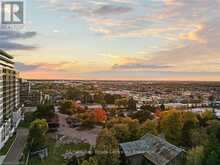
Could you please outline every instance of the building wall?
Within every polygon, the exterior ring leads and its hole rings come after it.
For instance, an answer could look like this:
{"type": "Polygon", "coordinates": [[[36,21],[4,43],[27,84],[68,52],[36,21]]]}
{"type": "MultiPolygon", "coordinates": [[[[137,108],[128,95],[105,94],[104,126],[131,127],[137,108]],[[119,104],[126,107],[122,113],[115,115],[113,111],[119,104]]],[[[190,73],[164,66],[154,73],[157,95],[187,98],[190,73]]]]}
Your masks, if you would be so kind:
{"type": "Polygon", "coordinates": [[[14,68],[14,66],[13,57],[2,51],[0,51],[0,149],[4,146],[7,141],[12,134],[16,127],[19,123],[20,119],[20,106],[19,89],[19,85],[17,80],[17,76],[18,76],[14,68]]]}

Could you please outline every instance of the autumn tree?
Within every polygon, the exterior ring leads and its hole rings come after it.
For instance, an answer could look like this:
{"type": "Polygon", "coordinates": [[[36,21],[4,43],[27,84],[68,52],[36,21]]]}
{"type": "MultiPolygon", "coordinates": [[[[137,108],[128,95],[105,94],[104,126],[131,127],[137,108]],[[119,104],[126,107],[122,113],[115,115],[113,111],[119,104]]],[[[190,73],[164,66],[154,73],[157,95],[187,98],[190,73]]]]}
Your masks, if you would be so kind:
{"type": "Polygon", "coordinates": [[[95,119],[97,123],[101,123],[106,121],[107,119],[107,115],[106,111],[100,108],[97,108],[94,112],[95,119]]]}

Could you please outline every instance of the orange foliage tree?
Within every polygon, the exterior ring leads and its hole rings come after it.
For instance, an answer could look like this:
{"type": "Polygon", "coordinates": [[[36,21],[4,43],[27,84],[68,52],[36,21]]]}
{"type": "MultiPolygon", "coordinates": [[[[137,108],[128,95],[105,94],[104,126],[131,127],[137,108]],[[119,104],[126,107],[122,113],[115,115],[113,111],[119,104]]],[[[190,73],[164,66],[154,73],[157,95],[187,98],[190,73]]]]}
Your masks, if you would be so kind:
{"type": "Polygon", "coordinates": [[[96,108],[98,109],[95,109],[94,113],[96,121],[96,122],[100,123],[106,121],[107,119],[107,115],[106,111],[101,108],[96,108]]]}

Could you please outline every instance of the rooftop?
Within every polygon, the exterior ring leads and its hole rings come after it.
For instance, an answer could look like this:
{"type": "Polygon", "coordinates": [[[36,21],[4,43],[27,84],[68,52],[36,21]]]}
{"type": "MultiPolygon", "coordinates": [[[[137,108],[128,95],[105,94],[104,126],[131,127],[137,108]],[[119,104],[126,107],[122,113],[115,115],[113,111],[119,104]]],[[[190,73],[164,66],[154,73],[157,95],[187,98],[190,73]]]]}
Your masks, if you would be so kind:
{"type": "Polygon", "coordinates": [[[0,50],[0,54],[10,59],[13,59],[13,56],[10,55],[1,49],[0,50]]]}
{"type": "Polygon", "coordinates": [[[136,155],[143,154],[143,156],[152,162],[157,165],[165,165],[172,160],[177,156],[184,151],[184,150],[175,146],[171,144],[165,140],[161,138],[150,134],[147,134],[139,140],[131,142],[123,143],[120,144],[121,147],[126,157],[128,157],[136,155]]]}

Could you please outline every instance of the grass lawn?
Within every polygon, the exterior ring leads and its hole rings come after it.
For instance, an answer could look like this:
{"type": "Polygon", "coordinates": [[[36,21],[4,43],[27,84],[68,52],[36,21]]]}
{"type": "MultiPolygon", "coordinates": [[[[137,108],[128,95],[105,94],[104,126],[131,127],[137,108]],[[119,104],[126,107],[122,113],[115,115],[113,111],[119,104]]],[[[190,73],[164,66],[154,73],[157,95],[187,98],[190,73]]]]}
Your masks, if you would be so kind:
{"type": "Polygon", "coordinates": [[[67,151],[76,151],[85,150],[89,149],[90,144],[77,144],[79,145],[71,144],[67,145],[61,144],[57,144],[56,145],[55,140],[51,139],[48,140],[49,148],[49,155],[47,159],[41,161],[39,158],[35,157],[33,157],[30,159],[28,164],[31,165],[65,165],[69,162],[68,161],[63,159],[62,154],[63,154],[67,151]]]}
{"type": "Polygon", "coordinates": [[[6,155],[8,151],[13,143],[16,137],[15,133],[13,136],[9,138],[7,142],[4,146],[0,151],[0,155],[6,155]]]}

